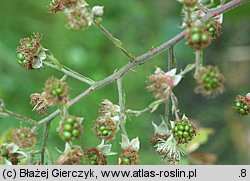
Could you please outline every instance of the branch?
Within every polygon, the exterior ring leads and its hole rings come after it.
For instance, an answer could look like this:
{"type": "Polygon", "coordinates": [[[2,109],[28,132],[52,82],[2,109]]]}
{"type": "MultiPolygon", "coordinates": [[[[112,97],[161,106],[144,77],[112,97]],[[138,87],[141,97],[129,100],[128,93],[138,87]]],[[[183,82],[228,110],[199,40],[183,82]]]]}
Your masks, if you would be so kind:
{"type": "Polygon", "coordinates": [[[12,118],[28,123],[34,126],[38,124],[38,122],[28,117],[18,114],[8,110],[4,109],[4,111],[2,112],[0,112],[0,117],[5,118],[12,118]]]}
{"type": "MultiPolygon", "coordinates": [[[[170,40],[155,48],[151,49],[147,52],[136,58],[135,61],[131,62],[128,63],[124,66],[118,71],[114,73],[100,81],[97,82],[73,99],[68,103],[68,107],[69,107],[93,93],[97,90],[109,84],[128,73],[130,70],[143,63],[149,61],[149,59],[166,50],[170,47],[174,45],[182,39],[184,38],[186,31],[183,31],[170,40]]],[[[214,9],[210,10],[210,12],[203,17],[202,20],[203,22],[213,17],[223,13],[240,5],[244,3],[248,2],[248,0],[234,0],[224,5],[214,9]]],[[[47,117],[39,121],[39,126],[48,122],[52,121],[54,117],[56,117],[60,112],[61,111],[57,110],[51,114],[47,117]]]]}
{"type": "Polygon", "coordinates": [[[56,65],[53,64],[45,61],[43,63],[49,67],[57,70],[62,72],[68,76],[72,77],[78,80],[87,84],[92,85],[96,82],[94,81],[89,78],[84,76],[69,68],[63,65],[60,66],[56,65]]]}

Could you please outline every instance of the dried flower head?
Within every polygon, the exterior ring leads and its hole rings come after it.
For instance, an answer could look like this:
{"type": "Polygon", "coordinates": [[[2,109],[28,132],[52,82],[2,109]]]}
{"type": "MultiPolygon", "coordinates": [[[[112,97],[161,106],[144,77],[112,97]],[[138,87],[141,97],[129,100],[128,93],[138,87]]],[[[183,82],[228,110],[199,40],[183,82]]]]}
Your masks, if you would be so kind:
{"type": "Polygon", "coordinates": [[[151,142],[154,147],[160,139],[163,140],[167,140],[170,135],[170,132],[167,125],[163,119],[162,122],[158,127],[153,121],[152,124],[154,128],[154,134],[152,138],[151,137],[151,142]]]}
{"type": "Polygon", "coordinates": [[[113,140],[114,139],[119,127],[118,126],[118,120],[114,120],[113,117],[103,116],[99,116],[95,121],[94,126],[94,130],[97,137],[107,141],[113,140]]]}
{"type": "Polygon", "coordinates": [[[67,83],[66,83],[59,79],[53,78],[55,77],[51,77],[46,81],[44,90],[45,94],[45,98],[50,106],[57,105],[62,105],[67,103],[69,98],[68,95],[68,87],[67,83]]]}
{"type": "Polygon", "coordinates": [[[167,99],[172,90],[181,80],[182,76],[177,74],[176,76],[176,69],[173,69],[166,73],[159,68],[157,68],[155,72],[155,74],[149,76],[148,79],[148,83],[147,90],[153,92],[153,96],[157,99],[167,99]]]}
{"type": "Polygon", "coordinates": [[[23,158],[27,158],[27,155],[23,152],[19,150],[19,146],[15,145],[17,144],[11,143],[9,144],[2,144],[0,147],[0,155],[4,160],[4,164],[7,165],[17,165],[19,161],[23,158]]]}
{"type": "Polygon", "coordinates": [[[208,46],[211,42],[211,38],[206,26],[202,24],[196,24],[198,25],[193,25],[190,27],[188,27],[187,32],[185,38],[188,45],[192,48],[196,50],[200,50],[208,46]]]}
{"type": "Polygon", "coordinates": [[[29,148],[33,147],[36,143],[36,134],[29,128],[23,128],[17,129],[17,128],[13,130],[13,136],[12,134],[13,143],[14,143],[20,147],[21,148],[29,148]]]}
{"type": "Polygon", "coordinates": [[[245,96],[238,95],[235,100],[235,107],[234,107],[238,112],[239,114],[244,115],[249,115],[250,113],[250,98],[249,93],[245,96]]]}
{"type": "Polygon", "coordinates": [[[139,153],[140,143],[138,138],[132,139],[130,142],[129,139],[124,135],[122,135],[122,141],[121,146],[122,150],[121,154],[119,158],[119,164],[122,165],[135,165],[139,163],[139,153]]]}
{"type": "Polygon", "coordinates": [[[115,117],[119,117],[120,115],[120,108],[119,106],[114,104],[110,101],[107,99],[103,99],[105,100],[102,100],[99,111],[101,115],[102,116],[115,117]]]}
{"type": "Polygon", "coordinates": [[[183,156],[185,155],[184,151],[181,150],[172,134],[167,140],[163,140],[163,139],[158,141],[157,145],[155,145],[156,151],[161,154],[162,160],[163,162],[167,162],[167,163],[172,165],[174,164],[178,164],[180,162],[181,156],[183,156]]]}
{"type": "Polygon", "coordinates": [[[76,147],[72,148],[69,148],[64,151],[59,157],[56,162],[57,165],[80,165],[81,163],[81,161],[84,155],[83,152],[80,147],[76,147]]]}
{"type": "Polygon", "coordinates": [[[182,144],[187,143],[192,140],[195,136],[196,134],[196,130],[191,121],[184,115],[183,115],[182,119],[175,122],[173,128],[172,127],[173,135],[174,137],[177,142],[178,143],[182,144]]]}
{"type": "Polygon", "coordinates": [[[40,44],[41,37],[39,34],[35,33],[32,33],[34,34],[30,37],[26,38],[20,40],[20,46],[18,46],[16,50],[18,53],[17,55],[18,59],[18,63],[27,70],[34,69],[38,69],[42,67],[43,60],[47,59],[46,58],[46,52],[45,54],[46,49],[42,47],[41,42],[40,44]]]}
{"type": "Polygon", "coordinates": [[[218,68],[213,66],[208,66],[204,67],[201,67],[195,78],[197,85],[195,89],[195,93],[200,94],[207,97],[213,97],[219,94],[222,94],[224,90],[224,77],[220,72],[218,68]]]}
{"type": "Polygon", "coordinates": [[[68,142],[70,141],[74,141],[80,138],[82,134],[83,127],[82,126],[82,122],[83,118],[79,118],[72,116],[68,115],[68,116],[61,120],[59,124],[59,134],[62,139],[68,142]]]}
{"type": "Polygon", "coordinates": [[[198,1],[199,0],[177,0],[187,7],[191,8],[195,7],[195,6],[198,1]]]}
{"type": "Polygon", "coordinates": [[[68,28],[77,29],[85,29],[91,25],[93,20],[93,15],[90,11],[89,13],[88,5],[85,0],[51,0],[50,4],[51,8],[50,7],[49,12],[54,13],[61,11],[67,16],[68,21],[67,26],[68,28]]]}
{"type": "Polygon", "coordinates": [[[67,8],[70,8],[76,6],[77,2],[77,0],[51,0],[50,3],[50,7],[49,12],[51,13],[55,13],[59,11],[63,11],[67,8]]]}
{"type": "Polygon", "coordinates": [[[34,94],[31,94],[30,99],[30,104],[35,107],[33,109],[32,111],[36,111],[37,113],[41,115],[45,115],[48,107],[48,103],[46,99],[45,98],[45,93],[40,94],[36,93],[32,93],[34,94]]]}

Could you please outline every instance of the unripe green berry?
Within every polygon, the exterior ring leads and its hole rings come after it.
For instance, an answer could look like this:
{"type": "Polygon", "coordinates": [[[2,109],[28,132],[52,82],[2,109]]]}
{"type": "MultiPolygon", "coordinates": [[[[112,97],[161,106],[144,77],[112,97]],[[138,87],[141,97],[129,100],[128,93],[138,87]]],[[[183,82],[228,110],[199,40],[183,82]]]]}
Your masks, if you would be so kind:
{"type": "Polygon", "coordinates": [[[54,91],[56,91],[57,95],[59,95],[63,93],[63,89],[62,88],[58,88],[54,91]]]}
{"type": "Polygon", "coordinates": [[[71,131],[72,130],[72,126],[69,124],[65,124],[63,128],[64,131],[71,131]]]}
{"type": "Polygon", "coordinates": [[[190,130],[190,126],[188,125],[185,126],[185,131],[189,131],[190,130]]]}
{"type": "Polygon", "coordinates": [[[200,40],[200,35],[198,33],[194,33],[191,37],[191,43],[193,43],[194,44],[199,42],[200,40]]]}
{"type": "Polygon", "coordinates": [[[183,125],[179,125],[178,127],[178,131],[179,130],[183,131],[185,128],[183,125]]]}
{"type": "Polygon", "coordinates": [[[184,131],[183,136],[183,137],[187,138],[189,135],[190,134],[186,131],[184,131]]]}
{"type": "Polygon", "coordinates": [[[79,125],[76,121],[73,125],[73,128],[78,128],[79,126],[79,125]]]}
{"type": "Polygon", "coordinates": [[[123,163],[124,161],[125,165],[130,165],[130,161],[129,158],[123,158],[123,163]]]}
{"type": "Polygon", "coordinates": [[[249,106],[248,105],[244,105],[243,108],[244,109],[247,111],[249,108],[249,106]]]}
{"type": "Polygon", "coordinates": [[[240,107],[239,112],[244,115],[246,113],[244,109],[242,107],[241,109],[240,107]]]}
{"type": "Polygon", "coordinates": [[[8,156],[8,150],[3,148],[2,150],[1,148],[1,154],[3,157],[8,156]]]}
{"type": "Polygon", "coordinates": [[[20,136],[21,139],[23,139],[27,136],[23,133],[21,133],[20,136]]]}
{"type": "Polygon", "coordinates": [[[73,129],[72,134],[74,137],[78,137],[80,132],[79,131],[78,129],[73,129]]]}
{"type": "Polygon", "coordinates": [[[90,159],[96,161],[96,160],[98,156],[95,154],[91,156],[90,159]]]}
{"type": "Polygon", "coordinates": [[[182,131],[178,131],[177,134],[177,136],[181,137],[183,134],[183,132],[182,131]]]}
{"type": "Polygon", "coordinates": [[[73,119],[69,117],[69,118],[66,119],[66,122],[72,125],[74,124],[74,120],[73,119]]]}
{"type": "Polygon", "coordinates": [[[209,38],[207,34],[202,34],[201,37],[201,42],[206,43],[208,42],[209,38]]]}
{"type": "Polygon", "coordinates": [[[106,127],[104,126],[100,126],[100,130],[102,131],[106,129],[106,127]]]}
{"type": "Polygon", "coordinates": [[[109,131],[105,129],[105,130],[102,131],[103,136],[104,135],[108,135],[109,131]]]}
{"type": "Polygon", "coordinates": [[[66,140],[70,140],[72,135],[71,134],[70,132],[66,131],[64,131],[63,134],[64,139],[66,140]]]}
{"type": "Polygon", "coordinates": [[[91,165],[95,165],[96,163],[96,161],[95,160],[91,160],[90,163],[91,165]]]}
{"type": "Polygon", "coordinates": [[[18,53],[17,56],[18,59],[20,60],[24,60],[24,54],[22,53],[18,53]]]}
{"type": "Polygon", "coordinates": [[[235,106],[236,104],[236,107],[240,107],[241,105],[241,103],[240,102],[236,102],[235,106]]]}

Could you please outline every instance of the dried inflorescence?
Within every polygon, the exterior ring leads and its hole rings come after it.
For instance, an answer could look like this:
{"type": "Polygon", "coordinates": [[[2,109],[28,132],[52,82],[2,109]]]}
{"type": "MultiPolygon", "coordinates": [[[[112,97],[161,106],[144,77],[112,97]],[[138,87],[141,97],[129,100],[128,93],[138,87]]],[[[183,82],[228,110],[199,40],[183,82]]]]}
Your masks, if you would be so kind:
{"type": "Polygon", "coordinates": [[[238,95],[235,100],[235,107],[234,107],[238,112],[239,114],[244,115],[249,115],[250,113],[250,95],[248,98],[248,95],[244,96],[238,95]]]}
{"type": "Polygon", "coordinates": [[[86,158],[86,162],[87,164],[96,165],[106,165],[107,163],[107,159],[106,161],[107,156],[101,152],[98,148],[87,148],[86,150],[85,148],[84,155],[85,160],[86,158]]]}
{"type": "Polygon", "coordinates": [[[101,115],[101,116],[105,116],[112,117],[119,116],[120,114],[120,108],[119,106],[114,104],[110,101],[107,99],[103,99],[105,100],[102,100],[99,111],[101,115]]]}
{"type": "Polygon", "coordinates": [[[20,46],[18,46],[16,50],[18,53],[17,58],[18,56],[18,63],[27,70],[42,68],[42,62],[46,57],[46,52],[45,54],[46,49],[43,48],[40,42],[41,38],[40,34],[34,33],[33,34],[31,37],[21,39],[20,42],[20,46]]]}
{"type": "Polygon", "coordinates": [[[164,120],[163,120],[161,124],[158,127],[153,121],[152,123],[154,130],[154,134],[151,139],[151,143],[154,147],[158,142],[160,140],[167,140],[169,138],[170,134],[170,132],[167,125],[164,120]]]}
{"type": "Polygon", "coordinates": [[[68,87],[67,83],[66,83],[59,79],[53,78],[55,77],[51,77],[46,81],[44,90],[45,94],[45,98],[50,106],[57,105],[63,105],[67,103],[69,98],[68,93],[68,87]]]}
{"type": "Polygon", "coordinates": [[[180,81],[182,77],[181,75],[176,75],[176,69],[173,69],[166,73],[159,68],[157,68],[155,72],[155,74],[149,76],[147,81],[148,83],[147,90],[153,92],[153,96],[157,99],[167,99],[169,96],[172,90],[180,81]]]}
{"type": "Polygon", "coordinates": [[[94,124],[94,130],[97,137],[107,141],[113,140],[114,139],[116,134],[118,130],[118,124],[117,120],[112,119],[112,117],[105,116],[101,116],[97,118],[94,124]]]}
{"type": "Polygon", "coordinates": [[[195,78],[197,85],[195,88],[195,93],[200,94],[206,97],[213,97],[219,94],[222,94],[224,90],[224,82],[225,80],[223,75],[222,75],[217,67],[212,66],[208,65],[210,66],[202,67],[201,67],[195,78]]]}
{"type": "Polygon", "coordinates": [[[202,24],[197,24],[199,25],[193,25],[190,27],[188,27],[187,32],[185,38],[188,45],[192,48],[196,50],[200,50],[208,46],[211,42],[211,38],[206,26],[202,24]]]}
{"type": "Polygon", "coordinates": [[[21,148],[29,148],[33,147],[36,143],[36,134],[29,128],[23,128],[17,129],[17,128],[13,130],[12,139],[14,144],[15,143],[17,145],[21,148]]]}
{"type": "Polygon", "coordinates": [[[52,0],[50,4],[51,4],[51,9],[50,7],[49,12],[54,13],[61,11],[65,13],[67,17],[68,20],[67,27],[74,29],[85,29],[91,25],[92,23],[93,16],[92,13],[90,13],[88,9],[88,5],[85,0],[52,0]]]}
{"type": "Polygon", "coordinates": [[[167,162],[169,164],[174,165],[179,163],[181,158],[181,156],[185,155],[184,151],[183,151],[179,148],[178,144],[172,134],[167,140],[160,139],[156,145],[155,146],[157,153],[161,156],[162,162],[167,162]]]}
{"type": "Polygon", "coordinates": [[[30,99],[30,103],[33,107],[34,105],[33,111],[35,111],[39,114],[41,115],[45,115],[48,107],[48,103],[46,99],[45,98],[45,93],[40,94],[36,93],[32,93],[34,94],[31,94],[30,99]]]}
{"type": "Polygon", "coordinates": [[[81,137],[83,128],[81,123],[83,119],[72,116],[68,116],[66,117],[60,121],[59,130],[59,134],[62,139],[68,142],[70,141],[74,141],[80,138],[81,137]]]}
{"type": "Polygon", "coordinates": [[[81,163],[81,161],[84,155],[83,152],[80,147],[74,147],[76,148],[71,148],[67,150],[63,153],[60,156],[57,160],[56,163],[58,165],[80,165],[81,163]]]}
{"type": "Polygon", "coordinates": [[[177,0],[186,6],[187,7],[191,8],[195,7],[195,6],[198,1],[199,0],[177,0]]]}

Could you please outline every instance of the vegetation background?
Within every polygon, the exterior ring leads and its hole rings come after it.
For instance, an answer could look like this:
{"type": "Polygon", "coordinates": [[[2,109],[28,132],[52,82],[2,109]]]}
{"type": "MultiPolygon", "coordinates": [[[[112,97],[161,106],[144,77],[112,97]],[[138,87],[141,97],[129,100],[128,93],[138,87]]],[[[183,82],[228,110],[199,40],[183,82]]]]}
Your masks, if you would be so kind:
{"type": "MultiPolygon", "coordinates": [[[[95,80],[99,80],[109,75],[127,63],[126,57],[97,29],[93,26],[84,31],[66,29],[66,20],[63,14],[48,14],[48,0],[37,1],[31,0],[0,0],[0,97],[5,101],[6,107],[18,113],[26,115],[38,120],[42,118],[33,111],[29,103],[29,97],[31,93],[42,91],[46,79],[53,75],[59,78],[64,74],[48,68],[36,71],[26,71],[18,65],[15,50],[19,43],[19,39],[30,36],[34,31],[42,34],[42,43],[44,47],[49,48],[62,63],[95,80]]],[[[216,164],[250,164],[250,117],[239,116],[233,108],[235,96],[239,94],[244,95],[250,91],[250,24],[249,20],[250,14],[250,4],[248,3],[225,14],[221,37],[215,40],[204,52],[204,60],[206,64],[217,65],[225,75],[226,81],[226,90],[224,94],[214,99],[207,99],[193,93],[195,82],[191,74],[187,75],[175,89],[176,94],[179,99],[179,107],[183,113],[197,122],[199,126],[213,128],[214,132],[207,143],[199,148],[198,152],[209,152],[218,156],[216,164]]],[[[176,1],[162,0],[128,0],[124,1],[116,0],[88,0],[89,5],[105,5],[105,12],[102,24],[122,41],[127,48],[135,55],[139,55],[168,40],[182,31],[180,27],[182,21],[180,16],[181,4],[176,1]]],[[[147,77],[154,72],[156,65],[167,70],[167,52],[154,58],[145,64],[141,65],[124,77],[123,84],[126,95],[126,108],[142,109],[154,100],[151,93],[145,90],[147,77]]],[[[116,83],[113,83],[99,90],[79,103],[70,108],[69,113],[78,116],[84,116],[84,133],[80,144],[84,147],[93,147],[99,144],[100,140],[95,137],[92,129],[94,120],[98,117],[99,104],[104,97],[116,103],[118,99],[116,83]]],[[[126,126],[130,138],[139,137],[141,142],[140,159],[140,164],[160,164],[160,160],[154,151],[149,141],[153,133],[152,121],[160,123],[160,115],[165,114],[163,105],[153,114],[146,113],[141,116],[128,118],[126,126]]],[[[183,40],[174,47],[178,68],[184,68],[186,64],[194,63],[194,53],[183,40]]],[[[64,150],[64,143],[59,137],[56,131],[58,126],[59,118],[53,121],[48,143],[48,147],[56,160],[59,154],[55,148],[64,150]]],[[[87,88],[86,84],[78,82],[71,78],[67,78],[70,88],[70,97],[72,98],[87,88]]],[[[0,118],[0,134],[11,128],[26,125],[16,120],[0,118]]],[[[120,136],[114,142],[113,151],[120,153],[120,136]]],[[[118,155],[107,158],[110,164],[117,164],[118,155]]],[[[188,164],[188,160],[184,160],[183,164],[188,164]]]]}

